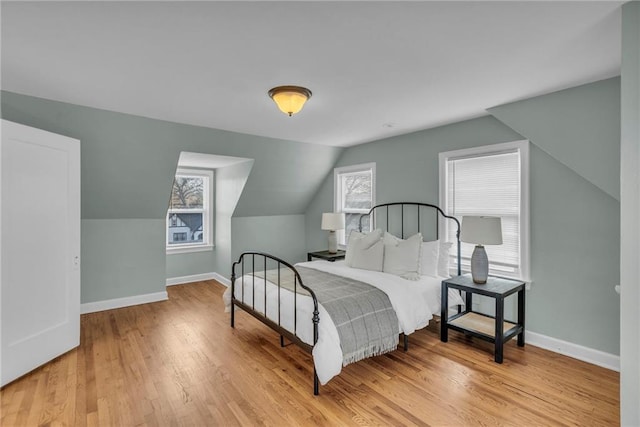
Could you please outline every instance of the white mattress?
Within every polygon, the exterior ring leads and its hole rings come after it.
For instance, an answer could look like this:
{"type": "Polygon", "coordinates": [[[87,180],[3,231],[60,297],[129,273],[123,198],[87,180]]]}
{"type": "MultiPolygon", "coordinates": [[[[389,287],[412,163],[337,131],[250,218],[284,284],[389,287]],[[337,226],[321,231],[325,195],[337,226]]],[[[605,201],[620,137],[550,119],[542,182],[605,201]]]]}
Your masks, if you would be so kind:
{"type": "MultiPolygon", "coordinates": [[[[417,281],[410,281],[391,274],[351,268],[346,266],[343,261],[332,262],[322,261],[298,263],[296,265],[315,269],[365,282],[383,291],[387,294],[399,320],[398,333],[412,334],[415,330],[424,328],[432,317],[440,312],[441,290],[441,283],[444,278],[438,277],[423,276],[417,281]]],[[[264,314],[266,288],[266,299],[267,317],[298,336],[303,342],[313,345],[313,324],[311,320],[313,311],[313,305],[311,297],[295,294],[285,289],[280,290],[281,309],[278,314],[278,290],[276,286],[257,277],[245,276],[236,280],[235,293],[236,298],[242,300],[244,286],[244,303],[253,307],[257,311],[264,314]],[[295,298],[298,310],[296,322],[294,326],[293,303],[295,298]]],[[[317,374],[321,384],[325,384],[334,376],[340,373],[342,366],[342,353],[336,327],[324,308],[319,303],[319,328],[318,341],[313,350],[313,356],[317,374]]],[[[460,295],[454,290],[449,290],[449,306],[464,305],[460,295]]],[[[230,307],[230,287],[224,294],[226,306],[230,307]]]]}

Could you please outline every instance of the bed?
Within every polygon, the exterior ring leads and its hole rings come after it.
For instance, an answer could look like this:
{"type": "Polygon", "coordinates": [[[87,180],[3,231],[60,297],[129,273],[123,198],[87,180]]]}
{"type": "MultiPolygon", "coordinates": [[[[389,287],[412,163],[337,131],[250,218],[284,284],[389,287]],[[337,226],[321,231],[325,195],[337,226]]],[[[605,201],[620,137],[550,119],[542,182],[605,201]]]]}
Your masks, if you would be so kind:
{"type": "MultiPolygon", "coordinates": [[[[231,313],[231,327],[235,327],[235,311],[240,308],[279,333],[282,347],[286,338],[314,356],[314,395],[319,394],[319,384],[327,384],[346,364],[397,349],[399,336],[403,336],[403,349],[407,351],[409,334],[426,327],[431,319],[440,312],[441,282],[448,273],[447,269],[427,267],[428,274],[413,275],[409,281],[390,268],[386,271],[375,271],[366,268],[354,268],[355,259],[349,260],[349,248],[357,254],[350,243],[346,260],[333,262],[323,261],[304,262],[293,265],[271,254],[260,252],[244,252],[232,266],[231,285],[224,295],[226,305],[231,313]],[[371,312],[343,316],[344,306],[334,307],[335,300],[345,299],[349,309],[360,310],[362,305],[371,312]],[[366,335],[370,341],[363,344],[361,335],[366,335]],[[354,294],[343,297],[344,292],[354,294]]],[[[445,244],[438,239],[443,219],[450,222],[456,231],[455,256],[460,261],[459,222],[434,205],[414,202],[401,202],[376,205],[358,220],[360,232],[370,224],[376,224],[371,233],[351,237],[349,241],[357,242],[356,237],[365,237],[372,241],[384,230],[384,239],[397,239],[398,245],[409,245],[408,241],[420,239],[420,254],[434,247],[442,249],[445,244]]],[[[464,304],[458,292],[452,290],[449,296],[450,306],[460,306],[464,304]]],[[[368,263],[372,252],[367,252],[363,262],[368,263]]],[[[448,263],[449,252],[441,254],[448,263]]],[[[382,245],[382,238],[374,246],[382,245]]],[[[436,262],[442,263],[438,253],[436,262]]]]}

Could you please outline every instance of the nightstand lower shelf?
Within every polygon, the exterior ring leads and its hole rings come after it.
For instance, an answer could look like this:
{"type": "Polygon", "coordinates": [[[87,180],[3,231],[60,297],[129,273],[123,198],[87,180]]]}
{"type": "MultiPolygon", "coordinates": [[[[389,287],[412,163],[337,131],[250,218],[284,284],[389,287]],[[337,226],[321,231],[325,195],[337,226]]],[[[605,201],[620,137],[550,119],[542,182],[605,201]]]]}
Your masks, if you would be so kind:
{"type": "MultiPolygon", "coordinates": [[[[495,318],[490,316],[483,315],[475,312],[466,312],[456,317],[450,318],[448,322],[449,328],[463,332],[468,332],[479,337],[487,340],[493,342],[495,341],[495,318]]],[[[503,321],[503,329],[505,338],[510,337],[518,333],[518,325],[507,321],[503,321]]]]}

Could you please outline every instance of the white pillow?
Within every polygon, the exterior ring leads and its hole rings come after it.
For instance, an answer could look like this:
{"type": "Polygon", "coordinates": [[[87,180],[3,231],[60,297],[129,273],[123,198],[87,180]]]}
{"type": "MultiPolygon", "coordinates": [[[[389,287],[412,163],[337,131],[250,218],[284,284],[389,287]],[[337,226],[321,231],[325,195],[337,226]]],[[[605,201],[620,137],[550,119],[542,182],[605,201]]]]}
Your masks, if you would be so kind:
{"type": "Polygon", "coordinates": [[[384,247],[383,241],[379,239],[376,243],[367,248],[366,248],[358,244],[352,256],[352,263],[351,267],[356,268],[375,271],[382,271],[383,267],[384,247]]]}
{"type": "Polygon", "coordinates": [[[382,229],[377,229],[369,233],[361,233],[355,230],[350,233],[345,256],[345,264],[350,267],[352,267],[354,253],[359,250],[366,250],[382,238],[382,229]]]}
{"type": "Polygon", "coordinates": [[[421,275],[426,275],[436,277],[438,271],[439,253],[440,241],[431,241],[422,243],[421,256],[420,269],[421,275]]]}
{"type": "Polygon", "coordinates": [[[400,239],[386,232],[383,241],[384,241],[384,252],[383,271],[392,274],[394,274],[409,280],[418,280],[420,277],[420,268],[422,241],[422,236],[420,232],[404,240],[400,239]]]}
{"type": "Polygon", "coordinates": [[[439,251],[438,260],[437,275],[443,277],[452,277],[449,271],[450,251],[454,243],[450,242],[439,241],[439,251]]]}

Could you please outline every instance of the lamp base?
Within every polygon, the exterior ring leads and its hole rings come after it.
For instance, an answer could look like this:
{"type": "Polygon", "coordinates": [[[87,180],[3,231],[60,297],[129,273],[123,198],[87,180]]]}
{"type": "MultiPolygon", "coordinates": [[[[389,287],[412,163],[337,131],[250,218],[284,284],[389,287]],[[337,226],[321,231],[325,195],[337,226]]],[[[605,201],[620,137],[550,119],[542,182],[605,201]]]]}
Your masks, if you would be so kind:
{"type": "Polygon", "coordinates": [[[337,252],[337,239],[336,232],[332,230],[329,231],[328,242],[328,252],[331,254],[336,254],[337,252]]]}
{"type": "Polygon", "coordinates": [[[488,258],[484,246],[480,245],[476,245],[473,252],[471,259],[471,271],[473,282],[477,284],[486,284],[488,276],[488,258]]]}

